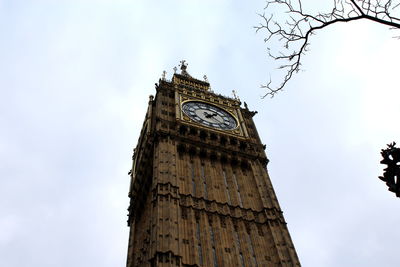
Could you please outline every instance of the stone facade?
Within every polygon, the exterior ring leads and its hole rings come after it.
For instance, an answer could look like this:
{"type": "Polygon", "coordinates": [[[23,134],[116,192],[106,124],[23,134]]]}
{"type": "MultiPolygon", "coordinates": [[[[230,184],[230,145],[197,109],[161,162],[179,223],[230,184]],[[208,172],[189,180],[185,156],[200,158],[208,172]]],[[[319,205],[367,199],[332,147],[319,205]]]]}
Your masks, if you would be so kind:
{"type": "Polygon", "coordinates": [[[162,80],[156,85],[156,97],[150,96],[148,109],[139,140],[134,152],[129,195],[130,200],[128,225],[130,229],[127,266],[208,266],[212,267],[233,266],[300,266],[300,264],[266,168],[268,161],[252,118],[256,112],[240,107],[241,101],[212,93],[208,82],[194,79],[185,71],[181,74],[174,74],[172,81],[162,80]],[[236,129],[224,130],[210,127],[192,120],[182,111],[182,103],[193,100],[209,103],[226,111],[236,119],[237,125],[236,129]]]}

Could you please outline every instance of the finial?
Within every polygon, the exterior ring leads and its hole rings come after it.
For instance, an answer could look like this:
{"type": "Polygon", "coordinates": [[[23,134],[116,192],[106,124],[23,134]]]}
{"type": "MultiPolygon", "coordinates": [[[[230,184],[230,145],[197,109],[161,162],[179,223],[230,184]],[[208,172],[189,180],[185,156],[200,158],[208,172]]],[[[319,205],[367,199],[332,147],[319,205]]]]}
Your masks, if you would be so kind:
{"type": "Polygon", "coordinates": [[[205,82],[209,83],[208,79],[206,75],[204,75],[203,78],[205,82]]]}
{"type": "Polygon", "coordinates": [[[378,178],[385,182],[388,187],[388,190],[395,193],[397,197],[400,197],[400,182],[397,175],[398,175],[400,168],[400,148],[396,148],[396,142],[388,144],[386,149],[381,149],[381,154],[383,158],[379,163],[387,165],[387,166],[384,170],[383,176],[379,176],[378,178]]]}
{"type": "Polygon", "coordinates": [[[175,74],[177,70],[177,69],[176,65],[173,69],[174,71],[175,74]]]}
{"type": "Polygon", "coordinates": [[[180,61],[181,65],[180,63],[181,69],[182,71],[187,69],[188,62],[187,64],[186,60],[182,60],[180,61]]]}
{"type": "Polygon", "coordinates": [[[248,110],[248,106],[246,102],[244,102],[245,109],[248,110]]]}
{"type": "Polygon", "coordinates": [[[188,62],[187,64],[186,60],[181,60],[180,63],[181,63],[180,65],[181,71],[181,75],[188,76],[190,77],[189,72],[188,74],[187,70],[188,62]]]}
{"type": "Polygon", "coordinates": [[[236,91],[234,90],[232,90],[233,95],[236,100],[239,100],[238,96],[236,95],[236,91]]]}
{"type": "Polygon", "coordinates": [[[166,80],[166,76],[167,72],[164,70],[162,73],[162,80],[166,80]]]}

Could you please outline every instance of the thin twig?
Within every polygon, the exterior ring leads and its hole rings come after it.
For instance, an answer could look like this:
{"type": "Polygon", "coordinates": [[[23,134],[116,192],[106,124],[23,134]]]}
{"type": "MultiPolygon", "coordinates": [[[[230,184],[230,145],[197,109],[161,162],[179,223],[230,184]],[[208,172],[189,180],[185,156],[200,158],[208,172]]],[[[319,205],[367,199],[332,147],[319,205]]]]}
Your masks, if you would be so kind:
{"type": "MultiPolygon", "coordinates": [[[[266,13],[258,15],[264,20],[260,25],[255,27],[256,32],[262,31],[266,31],[266,36],[263,40],[267,43],[269,56],[275,60],[283,62],[279,68],[286,72],[281,83],[277,86],[273,86],[271,79],[267,84],[260,86],[268,91],[263,97],[269,96],[273,97],[284,88],[293,75],[300,70],[302,56],[306,53],[310,37],[317,31],[334,24],[344,22],[351,22],[357,20],[369,20],[390,27],[390,29],[400,29],[400,19],[392,14],[399,8],[400,4],[399,0],[395,1],[389,0],[333,0],[334,4],[330,13],[320,13],[316,15],[309,14],[303,11],[302,1],[298,0],[295,7],[290,0],[267,0],[265,9],[266,13]],[[284,8],[289,18],[283,23],[274,19],[273,11],[276,6],[284,8]],[[276,53],[271,52],[270,45],[275,39],[282,43],[282,49],[276,53]]],[[[398,35],[393,38],[399,38],[398,35]]]]}

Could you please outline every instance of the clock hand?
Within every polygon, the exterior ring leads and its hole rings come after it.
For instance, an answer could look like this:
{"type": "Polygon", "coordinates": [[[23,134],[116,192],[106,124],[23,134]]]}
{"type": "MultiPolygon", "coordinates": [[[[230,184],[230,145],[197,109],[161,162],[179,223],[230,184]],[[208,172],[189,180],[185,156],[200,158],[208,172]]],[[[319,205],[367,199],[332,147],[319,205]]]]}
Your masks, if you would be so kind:
{"type": "Polygon", "coordinates": [[[213,117],[216,115],[218,114],[212,114],[215,115],[211,117],[213,119],[217,122],[221,124],[222,122],[221,121],[216,119],[216,118],[213,117]]]}
{"type": "Polygon", "coordinates": [[[206,118],[211,118],[217,115],[217,113],[210,114],[207,112],[202,113],[204,114],[206,118]]]}

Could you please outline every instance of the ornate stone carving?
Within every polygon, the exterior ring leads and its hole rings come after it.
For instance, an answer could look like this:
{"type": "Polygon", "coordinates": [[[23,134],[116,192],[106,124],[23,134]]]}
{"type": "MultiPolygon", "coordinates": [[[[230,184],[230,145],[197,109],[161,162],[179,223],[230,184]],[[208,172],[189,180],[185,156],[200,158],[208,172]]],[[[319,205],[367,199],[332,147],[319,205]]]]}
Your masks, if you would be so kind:
{"type": "Polygon", "coordinates": [[[394,142],[387,145],[388,148],[381,150],[381,154],[383,158],[380,162],[381,164],[385,164],[388,166],[384,170],[383,176],[379,176],[380,179],[385,182],[388,187],[388,190],[395,193],[397,197],[400,197],[400,148],[395,147],[396,143],[394,142]]]}

